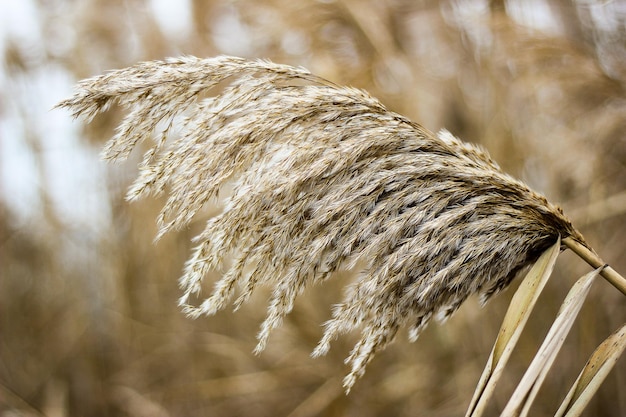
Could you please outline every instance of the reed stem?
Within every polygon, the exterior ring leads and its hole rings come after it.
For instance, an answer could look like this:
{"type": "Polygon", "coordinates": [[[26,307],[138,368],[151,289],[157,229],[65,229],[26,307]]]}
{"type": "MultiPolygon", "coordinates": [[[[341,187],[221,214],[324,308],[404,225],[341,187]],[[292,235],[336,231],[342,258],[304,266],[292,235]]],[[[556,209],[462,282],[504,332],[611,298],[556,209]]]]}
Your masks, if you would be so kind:
{"type": "Polygon", "coordinates": [[[626,279],[615,270],[603,261],[596,253],[570,237],[563,239],[562,243],[583,259],[585,261],[594,268],[598,268],[604,265],[606,266],[599,274],[626,296],[626,279]]]}

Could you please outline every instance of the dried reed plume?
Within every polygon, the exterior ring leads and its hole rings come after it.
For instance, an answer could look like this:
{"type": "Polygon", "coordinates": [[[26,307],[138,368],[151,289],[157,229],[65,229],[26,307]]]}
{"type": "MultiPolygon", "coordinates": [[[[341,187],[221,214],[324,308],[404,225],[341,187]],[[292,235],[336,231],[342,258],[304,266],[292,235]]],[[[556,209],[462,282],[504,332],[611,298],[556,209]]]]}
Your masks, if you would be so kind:
{"type": "Polygon", "coordinates": [[[346,360],[352,370],[343,383],[349,390],[376,352],[391,343],[400,327],[408,326],[410,339],[415,340],[433,315],[444,321],[472,294],[479,293],[483,301],[507,286],[516,274],[562,237],[587,245],[559,208],[501,170],[483,150],[460,141],[445,130],[436,135],[386,108],[362,90],[340,87],[301,68],[224,56],[208,59],[190,57],[143,63],[80,82],[74,96],[58,105],[90,120],[115,102],[130,110],[113,139],[106,146],[102,155],[109,160],[125,159],[140,140],[156,138],[140,165],[140,175],[129,191],[128,199],[167,192],[169,197],[158,219],[160,234],[183,227],[227,185],[233,188],[222,212],[209,220],[180,281],[184,294],[179,302],[192,317],[214,313],[233,301],[237,309],[259,285],[266,284],[273,288],[266,319],[260,329],[256,351],[263,350],[272,329],[279,326],[307,285],[324,281],[336,271],[363,265],[355,282],[347,288],[343,302],[335,307],[314,355],[325,355],[336,336],[359,328],[362,336],[346,360]],[[200,294],[202,278],[215,269],[224,273],[209,297],[195,307],[189,298],[200,294]],[[223,88],[215,97],[201,98],[218,83],[223,88]],[[170,130],[180,125],[181,133],[173,139],[170,130]]]}

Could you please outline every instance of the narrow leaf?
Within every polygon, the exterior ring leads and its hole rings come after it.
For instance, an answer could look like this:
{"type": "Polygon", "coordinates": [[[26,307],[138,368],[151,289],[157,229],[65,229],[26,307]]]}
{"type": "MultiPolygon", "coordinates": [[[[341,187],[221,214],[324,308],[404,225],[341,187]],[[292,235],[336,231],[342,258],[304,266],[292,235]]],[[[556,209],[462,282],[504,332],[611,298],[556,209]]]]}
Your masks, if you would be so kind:
{"type": "Polygon", "coordinates": [[[477,417],[482,415],[509,358],[516,344],[532,310],[553,269],[560,250],[560,237],[555,244],[543,253],[528,273],[511,300],[509,307],[505,316],[491,353],[465,417],[477,417]]]}
{"type": "Polygon", "coordinates": [[[594,352],[588,361],[557,412],[554,417],[575,417],[580,415],[626,348],[626,323],[623,326],[607,338],[594,352]]]}
{"type": "Polygon", "coordinates": [[[598,268],[579,279],[570,290],[561,307],[557,316],[537,354],[531,363],[504,410],[502,415],[514,415],[527,416],[530,408],[543,382],[574,322],[588,294],[594,280],[599,274],[602,268],[598,268]]]}

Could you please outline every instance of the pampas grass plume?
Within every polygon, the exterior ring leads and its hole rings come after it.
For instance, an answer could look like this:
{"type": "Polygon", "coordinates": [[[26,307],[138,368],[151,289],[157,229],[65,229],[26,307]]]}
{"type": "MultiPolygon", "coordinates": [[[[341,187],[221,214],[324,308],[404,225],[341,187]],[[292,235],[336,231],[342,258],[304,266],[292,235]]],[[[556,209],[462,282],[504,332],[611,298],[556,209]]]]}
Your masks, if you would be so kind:
{"type": "Polygon", "coordinates": [[[361,336],[346,361],[351,369],[343,384],[349,390],[376,353],[387,346],[404,327],[413,341],[433,316],[445,321],[471,294],[479,294],[483,302],[506,286],[521,271],[561,237],[587,245],[559,208],[521,182],[504,173],[484,150],[461,141],[445,130],[435,134],[391,111],[364,91],[338,86],[303,69],[261,61],[224,56],[206,59],[187,57],[143,63],[80,82],[73,96],[59,105],[88,120],[116,102],[130,111],[102,152],[105,160],[125,159],[140,141],[153,140],[141,163],[139,175],[127,194],[131,201],[149,194],[165,193],[169,196],[158,218],[159,235],[184,227],[227,185],[233,186],[222,213],[208,220],[179,282],[184,292],[179,303],[191,317],[212,314],[232,303],[238,308],[262,284],[273,288],[267,314],[259,332],[256,352],[264,349],[272,330],[278,327],[306,287],[329,279],[335,271],[363,266],[332,313],[314,355],[324,355],[338,335],[357,330],[361,336]],[[203,277],[215,270],[223,272],[210,295],[196,306],[191,301],[200,295],[203,277]],[[202,98],[217,85],[224,86],[216,96],[202,98]],[[174,124],[182,126],[176,138],[169,133],[174,124]]]}

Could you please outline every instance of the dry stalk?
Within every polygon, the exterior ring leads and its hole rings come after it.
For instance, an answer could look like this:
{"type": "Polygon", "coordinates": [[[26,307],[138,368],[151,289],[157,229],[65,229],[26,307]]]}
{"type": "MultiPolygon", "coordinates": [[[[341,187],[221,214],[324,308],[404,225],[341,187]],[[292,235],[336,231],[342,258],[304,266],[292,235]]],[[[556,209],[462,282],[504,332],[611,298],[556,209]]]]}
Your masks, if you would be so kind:
{"type": "Polygon", "coordinates": [[[139,177],[129,190],[128,199],[166,192],[170,195],[159,217],[160,235],[185,226],[228,183],[234,187],[222,213],[209,219],[180,281],[184,294],[179,301],[189,315],[213,314],[232,301],[238,308],[260,284],[269,284],[273,292],[256,350],[262,351],[271,332],[293,308],[295,298],[309,285],[326,280],[337,270],[365,264],[354,283],[347,288],[343,302],[335,307],[314,355],[325,355],[333,339],[344,333],[360,329],[362,335],[347,360],[352,369],[343,384],[349,390],[376,352],[388,345],[404,325],[413,341],[433,316],[445,321],[471,294],[478,293],[483,301],[507,286],[518,273],[561,237],[585,249],[589,246],[559,209],[524,184],[503,172],[484,150],[461,141],[446,131],[435,134],[387,109],[364,91],[337,86],[302,69],[263,61],[222,56],[208,59],[190,57],[143,63],[80,82],[74,96],[58,104],[89,120],[115,102],[131,110],[104,149],[104,159],[125,159],[140,140],[155,139],[141,163],[139,177]],[[209,271],[220,270],[228,258],[233,259],[209,297],[196,306],[190,300],[201,292],[201,282],[209,271]],[[172,140],[168,132],[181,115],[185,116],[180,136],[172,140]],[[203,99],[199,97],[220,83],[225,85],[218,95],[203,99]]]}

